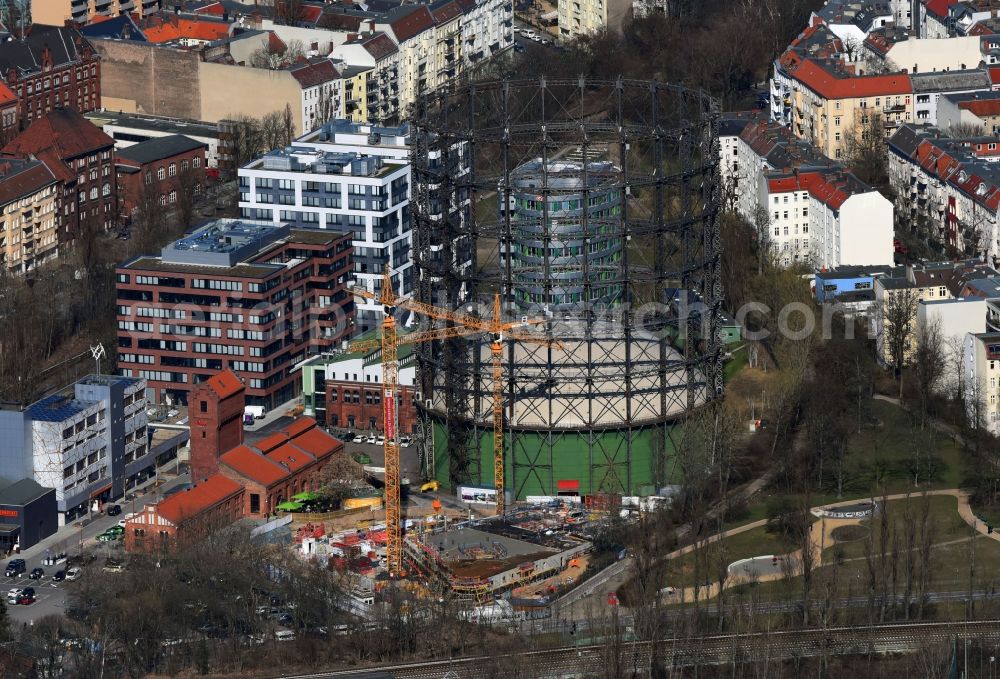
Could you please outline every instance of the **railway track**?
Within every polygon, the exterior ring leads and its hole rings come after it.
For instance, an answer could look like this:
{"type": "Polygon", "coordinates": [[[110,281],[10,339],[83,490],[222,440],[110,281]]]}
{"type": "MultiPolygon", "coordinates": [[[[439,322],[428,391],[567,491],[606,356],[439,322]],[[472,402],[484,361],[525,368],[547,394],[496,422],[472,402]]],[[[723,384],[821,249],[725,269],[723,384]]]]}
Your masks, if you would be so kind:
{"type": "MultiPolygon", "coordinates": [[[[641,675],[650,662],[650,654],[655,651],[663,663],[678,666],[720,664],[734,661],[755,662],[825,655],[852,655],[870,653],[903,653],[912,652],[929,643],[950,641],[953,637],[1000,641],[1000,620],[981,621],[902,623],[867,627],[840,627],[825,629],[800,629],[761,633],[717,635],[692,638],[625,642],[616,656],[615,663],[641,675]]],[[[497,666],[494,657],[476,657],[378,666],[364,669],[340,670],[283,676],[279,679],[333,679],[339,677],[394,677],[401,679],[479,679],[497,666]]],[[[609,660],[610,653],[606,645],[588,645],[527,652],[516,656],[516,664],[531,671],[533,677],[586,677],[609,660]]]]}

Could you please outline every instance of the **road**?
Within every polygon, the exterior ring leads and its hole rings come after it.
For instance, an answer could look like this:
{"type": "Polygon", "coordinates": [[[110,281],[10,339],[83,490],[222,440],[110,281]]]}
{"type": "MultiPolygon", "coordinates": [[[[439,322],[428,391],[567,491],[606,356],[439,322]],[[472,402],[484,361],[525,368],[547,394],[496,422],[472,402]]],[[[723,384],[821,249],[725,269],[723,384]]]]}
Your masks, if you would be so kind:
{"type": "MultiPolygon", "coordinates": [[[[157,502],[164,494],[173,488],[188,482],[188,474],[169,479],[157,488],[147,487],[142,495],[135,497],[134,501],[118,501],[123,510],[121,515],[114,517],[97,515],[85,525],[80,521],[64,527],[38,544],[16,556],[26,560],[27,573],[11,578],[2,577],[2,595],[6,596],[6,591],[14,587],[23,588],[29,586],[35,587],[37,601],[31,605],[8,605],[8,613],[12,626],[31,624],[47,615],[65,613],[67,591],[76,585],[70,582],[53,583],[50,576],[57,571],[65,569],[67,565],[43,566],[46,551],[65,551],[71,555],[78,555],[82,549],[91,550],[101,544],[101,550],[110,553],[121,547],[106,546],[96,541],[96,537],[131,512],[140,510],[148,504],[157,502]],[[43,567],[46,576],[41,580],[30,580],[26,575],[35,567],[43,567]]],[[[84,568],[84,577],[90,576],[89,569],[84,568]]]]}
{"type": "MultiPolygon", "coordinates": [[[[623,668],[642,670],[649,665],[651,651],[656,651],[664,665],[675,667],[727,663],[735,659],[746,662],[826,655],[852,655],[871,652],[884,653],[910,653],[935,642],[947,642],[954,638],[1000,640],[1000,620],[895,624],[866,627],[841,627],[826,629],[803,629],[761,633],[683,638],[666,638],[652,642],[625,642],[620,657],[623,668]]],[[[298,675],[284,675],[280,679],[333,679],[339,677],[361,677],[389,673],[399,679],[474,679],[495,675],[497,660],[487,657],[468,658],[388,665],[359,670],[340,670],[298,675]]],[[[530,652],[517,655],[515,665],[526,668],[536,677],[579,677],[592,675],[595,669],[605,666],[610,651],[602,645],[585,645],[530,652]]]]}

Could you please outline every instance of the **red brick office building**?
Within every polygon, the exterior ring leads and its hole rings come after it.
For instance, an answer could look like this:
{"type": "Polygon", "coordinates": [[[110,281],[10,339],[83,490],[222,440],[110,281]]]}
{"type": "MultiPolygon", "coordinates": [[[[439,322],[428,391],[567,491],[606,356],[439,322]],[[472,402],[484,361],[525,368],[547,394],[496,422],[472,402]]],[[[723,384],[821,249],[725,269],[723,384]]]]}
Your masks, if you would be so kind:
{"type": "Polygon", "coordinates": [[[345,286],[350,274],[351,234],[332,230],[294,228],[286,224],[245,220],[216,220],[163,249],[160,256],[140,256],[121,265],[117,271],[119,367],[123,374],[145,377],[157,401],[170,397],[174,402],[188,403],[191,390],[221,370],[231,369],[244,383],[247,403],[270,409],[296,396],[301,382],[293,368],[306,357],[337,347],[350,336],[354,312],[353,300],[345,286]]]}
{"type": "Polygon", "coordinates": [[[191,478],[196,482],[208,478],[219,471],[219,458],[222,452],[238,447],[243,443],[243,419],[245,403],[245,388],[239,378],[230,370],[225,370],[194,387],[189,398],[190,454],[191,478]]]}
{"type": "Polygon", "coordinates": [[[171,135],[149,139],[116,151],[116,170],[118,187],[123,217],[132,218],[145,193],[167,209],[173,209],[183,197],[183,192],[188,191],[199,194],[204,183],[207,145],[183,135],[171,135]]]}

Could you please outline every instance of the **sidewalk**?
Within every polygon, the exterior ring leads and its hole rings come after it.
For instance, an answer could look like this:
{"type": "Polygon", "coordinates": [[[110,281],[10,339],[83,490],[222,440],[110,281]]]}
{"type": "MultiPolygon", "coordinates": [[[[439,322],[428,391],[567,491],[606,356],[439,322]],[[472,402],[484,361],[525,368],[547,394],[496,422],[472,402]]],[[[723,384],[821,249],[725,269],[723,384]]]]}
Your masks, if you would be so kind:
{"type": "MultiPolygon", "coordinates": [[[[123,498],[116,501],[123,509],[123,513],[118,517],[108,517],[103,514],[93,514],[75,521],[62,527],[55,533],[29,548],[21,551],[17,556],[28,562],[36,559],[41,560],[49,550],[53,552],[60,548],[69,554],[79,553],[81,544],[90,541],[132,510],[133,500],[126,502],[123,498]]],[[[147,505],[158,501],[164,492],[189,480],[189,475],[185,473],[178,476],[167,477],[160,475],[133,489],[128,492],[135,495],[134,505],[137,511],[147,505]],[[154,486],[158,477],[160,485],[154,486]]]]}

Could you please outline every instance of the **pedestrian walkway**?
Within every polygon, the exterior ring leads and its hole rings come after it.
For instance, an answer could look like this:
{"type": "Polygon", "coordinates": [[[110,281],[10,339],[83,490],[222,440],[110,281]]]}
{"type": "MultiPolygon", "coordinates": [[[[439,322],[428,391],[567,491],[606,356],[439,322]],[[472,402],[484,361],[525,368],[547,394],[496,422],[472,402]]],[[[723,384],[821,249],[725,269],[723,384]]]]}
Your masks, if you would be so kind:
{"type": "MultiPolygon", "coordinates": [[[[60,549],[70,554],[79,553],[84,543],[88,542],[101,532],[118,520],[98,513],[63,526],[52,535],[40,541],[31,547],[20,552],[19,557],[29,561],[43,558],[47,552],[55,553],[60,549]],[[101,522],[102,517],[108,520],[101,522]]],[[[119,500],[124,511],[130,511],[133,504],[137,510],[160,499],[163,493],[178,485],[188,482],[188,474],[168,478],[161,475],[130,491],[136,495],[134,501],[130,500],[127,507],[124,501],[119,500]]]]}

